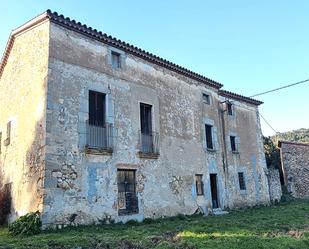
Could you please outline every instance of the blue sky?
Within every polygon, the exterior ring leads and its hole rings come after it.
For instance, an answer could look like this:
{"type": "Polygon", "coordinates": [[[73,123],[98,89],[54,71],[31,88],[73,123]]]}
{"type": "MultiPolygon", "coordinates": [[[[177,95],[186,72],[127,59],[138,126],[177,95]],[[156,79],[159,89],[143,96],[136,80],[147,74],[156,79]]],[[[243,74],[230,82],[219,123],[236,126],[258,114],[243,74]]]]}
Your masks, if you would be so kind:
{"type": "MultiPolygon", "coordinates": [[[[11,0],[1,2],[0,27],[0,53],[2,54],[11,30],[19,26],[28,20],[49,8],[62,14],[126,41],[206,76],[224,84],[224,89],[248,96],[267,90],[309,78],[309,13],[309,1],[287,0],[258,1],[250,0],[201,1],[195,0],[136,1],[132,0],[104,1],[95,0],[84,1],[72,0],[60,1],[11,0]]],[[[261,113],[273,127],[277,131],[281,132],[301,128],[309,128],[309,82],[301,85],[265,95],[256,98],[265,102],[260,108],[261,113]]],[[[275,133],[261,120],[264,135],[270,135],[275,133]]]]}

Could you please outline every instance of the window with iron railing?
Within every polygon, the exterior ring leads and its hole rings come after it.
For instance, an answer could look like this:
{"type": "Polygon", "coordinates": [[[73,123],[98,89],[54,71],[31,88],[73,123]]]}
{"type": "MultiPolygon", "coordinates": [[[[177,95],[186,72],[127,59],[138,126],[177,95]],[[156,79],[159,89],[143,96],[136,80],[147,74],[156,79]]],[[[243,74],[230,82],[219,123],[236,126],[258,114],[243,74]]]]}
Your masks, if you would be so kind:
{"type": "Polygon", "coordinates": [[[113,146],[113,141],[114,129],[113,124],[105,122],[106,110],[106,94],[99,92],[93,91],[89,91],[89,119],[86,123],[87,136],[86,147],[91,149],[95,149],[112,150],[113,146]]]}
{"type": "Polygon", "coordinates": [[[152,129],[152,106],[148,104],[142,103],[140,103],[140,115],[141,129],[139,132],[139,141],[140,149],[139,147],[140,152],[144,153],[145,154],[158,154],[159,152],[158,148],[159,142],[159,136],[157,132],[153,132],[152,129]]]}
{"type": "Polygon", "coordinates": [[[113,124],[107,123],[103,124],[103,125],[99,124],[95,124],[91,122],[87,121],[87,136],[86,147],[88,148],[95,149],[112,150],[113,148],[114,128],[113,124]]]}
{"type": "Polygon", "coordinates": [[[140,131],[139,134],[140,138],[139,139],[139,143],[140,147],[139,148],[140,152],[144,153],[145,154],[154,154],[158,155],[159,153],[159,135],[157,132],[153,132],[150,134],[146,134],[140,131]]]}

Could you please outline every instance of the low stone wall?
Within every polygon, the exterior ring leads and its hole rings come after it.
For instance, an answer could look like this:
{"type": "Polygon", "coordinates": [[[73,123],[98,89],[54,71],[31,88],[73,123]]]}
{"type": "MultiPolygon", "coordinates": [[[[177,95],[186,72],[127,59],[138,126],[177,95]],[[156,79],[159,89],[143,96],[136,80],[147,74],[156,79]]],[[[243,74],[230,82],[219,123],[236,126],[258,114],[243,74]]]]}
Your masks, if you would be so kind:
{"type": "Polygon", "coordinates": [[[309,198],[309,144],[302,143],[288,142],[282,141],[278,143],[281,150],[281,160],[283,169],[285,184],[287,186],[287,190],[291,193],[293,197],[300,198],[309,198]]]}
{"type": "Polygon", "coordinates": [[[278,169],[269,169],[267,177],[268,177],[269,187],[270,199],[272,203],[276,203],[280,201],[282,195],[282,191],[280,179],[280,174],[278,169]]]}

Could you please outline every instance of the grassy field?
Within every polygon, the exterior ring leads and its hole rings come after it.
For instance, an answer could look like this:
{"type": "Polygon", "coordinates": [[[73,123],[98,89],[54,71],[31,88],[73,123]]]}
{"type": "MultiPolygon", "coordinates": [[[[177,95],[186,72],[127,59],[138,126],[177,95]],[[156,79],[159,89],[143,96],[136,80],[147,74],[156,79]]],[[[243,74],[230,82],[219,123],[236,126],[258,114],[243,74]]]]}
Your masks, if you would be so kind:
{"type": "Polygon", "coordinates": [[[309,249],[309,200],[296,200],[288,203],[282,203],[278,205],[270,207],[261,207],[243,210],[234,211],[229,214],[222,216],[210,216],[206,217],[198,216],[181,216],[142,223],[140,224],[112,225],[92,226],[72,228],[66,228],[62,230],[54,231],[46,231],[41,234],[29,237],[12,237],[8,235],[7,228],[0,228],[0,248],[21,248],[42,249],[46,248],[59,249],[83,249],[87,248],[96,249],[139,249],[154,248],[161,249],[174,248],[183,249],[210,248],[221,249],[233,248],[237,249],[262,248],[268,249],[275,248],[292,248],[299,249],[304,248],[309,249]]]}

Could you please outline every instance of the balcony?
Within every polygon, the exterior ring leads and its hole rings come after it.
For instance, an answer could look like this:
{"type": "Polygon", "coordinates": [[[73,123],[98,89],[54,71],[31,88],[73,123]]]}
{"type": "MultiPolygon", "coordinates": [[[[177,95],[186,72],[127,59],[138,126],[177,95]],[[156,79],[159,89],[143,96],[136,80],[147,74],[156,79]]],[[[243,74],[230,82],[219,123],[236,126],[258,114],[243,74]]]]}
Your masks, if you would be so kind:
{"type": "Polygon", "coordinates": [[[159,155],[159,135],[157,132],[153,132],[149,134],[141,133],[143,132],[139,131],[139,151],[138,153],[141,158],[157,159],[159,155]]]}
{"type": "Polygon", "coordinates": [[[91,122],[91,124],[88,120],[87,124],[87,128],[86,149],[86,153],[97,154],[111,154],[113,151],[114,125],[110,123],[104,123],[103,125],[97,124],[99,123],[91,122]]]}

